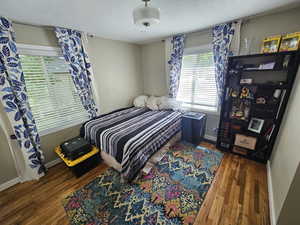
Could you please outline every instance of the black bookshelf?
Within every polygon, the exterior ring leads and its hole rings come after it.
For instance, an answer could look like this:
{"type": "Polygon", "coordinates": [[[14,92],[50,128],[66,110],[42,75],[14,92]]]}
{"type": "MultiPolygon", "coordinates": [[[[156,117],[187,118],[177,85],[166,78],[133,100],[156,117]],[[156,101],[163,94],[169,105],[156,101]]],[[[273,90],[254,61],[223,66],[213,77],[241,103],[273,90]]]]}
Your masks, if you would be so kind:
{"type": "Polygon", "coordinates": [[[261,54],[238,56],[230,57],[225,82],[225,86],[221,110],[221,115],[218,132],[217,145],[218,149],[242,156],[259,162],[266,163],[270,156],[284,115],[298,69],[300,60],[300,51],[291,51],[285,52],[261,54]]]}

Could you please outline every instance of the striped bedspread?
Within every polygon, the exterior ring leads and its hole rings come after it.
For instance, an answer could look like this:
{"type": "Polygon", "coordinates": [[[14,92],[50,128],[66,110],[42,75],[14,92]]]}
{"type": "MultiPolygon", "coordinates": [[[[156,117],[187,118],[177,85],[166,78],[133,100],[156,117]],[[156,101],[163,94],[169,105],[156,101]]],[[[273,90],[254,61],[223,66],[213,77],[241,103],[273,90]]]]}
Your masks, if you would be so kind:
{"type": "Polygon", "coordinates": [[[122,166],[122,176],[129,181],[133,180],[138,173],[144,166],[150,157],[156,152],[181,129],[181,113],[172,111],[154,111],[144,108],[138,108],[132,107],[115,111],[111,113],[103,115],[87,122],[81,127],[81,135],[92,144],[114,157],[122,166]]]}

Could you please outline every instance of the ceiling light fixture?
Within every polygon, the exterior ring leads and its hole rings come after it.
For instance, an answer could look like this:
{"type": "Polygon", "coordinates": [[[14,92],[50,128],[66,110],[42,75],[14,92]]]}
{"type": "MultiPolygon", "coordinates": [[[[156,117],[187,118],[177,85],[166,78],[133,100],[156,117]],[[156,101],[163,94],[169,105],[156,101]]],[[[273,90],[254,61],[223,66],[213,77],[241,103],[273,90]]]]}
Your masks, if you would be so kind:
{"type": "Polygon", "coordinates": [[[149,27],[160,22],[160,10],[157,8],[151,7],[148,5],[150,1],[151,0],[142,0],[145,4],[145,6],[141,6],[135,9],[134,8],[133,15],[134,23],[139,26],[148,27],[149,27]]]}

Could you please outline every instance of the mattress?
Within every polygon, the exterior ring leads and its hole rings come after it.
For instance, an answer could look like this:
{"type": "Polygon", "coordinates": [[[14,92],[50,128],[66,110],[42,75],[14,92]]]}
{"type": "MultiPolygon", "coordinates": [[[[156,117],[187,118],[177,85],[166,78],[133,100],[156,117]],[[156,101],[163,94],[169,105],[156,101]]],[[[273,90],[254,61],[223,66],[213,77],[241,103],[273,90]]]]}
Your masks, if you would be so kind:
{"type": "Polygon", "coordinates": [[[124,179],[128,181],[133,180],[138,173],[145,165],[152,155],[156,152],[176,134],[181,131],[181,113],[173,111],[154,111],[144,108],[131,107],[129,108],[122,109],[100,116],[85,123],[81,129],[81,135],[92,144],[99,148],[103,152],[115,159],[116,162],[121,165],[120,171],[124,179]]]}
{"type": "MultiPolygon", "coordinates": [[[[144,174],[148,174],[154,165],[162,159],[167,151],[169,150],[172,145],[181,140],[181,132],[179,132],[175,135],[162,147],[153,155],[151,157],[143,168],[140,174],[142,175],[144,174]]],[[[100,152],[100,153],[103,160],[108,166],[113,168],[119,172],[123,171],[122,170],[122,168],[121,164],[117,162],[115,158],[103,151],[100,152]]]]}

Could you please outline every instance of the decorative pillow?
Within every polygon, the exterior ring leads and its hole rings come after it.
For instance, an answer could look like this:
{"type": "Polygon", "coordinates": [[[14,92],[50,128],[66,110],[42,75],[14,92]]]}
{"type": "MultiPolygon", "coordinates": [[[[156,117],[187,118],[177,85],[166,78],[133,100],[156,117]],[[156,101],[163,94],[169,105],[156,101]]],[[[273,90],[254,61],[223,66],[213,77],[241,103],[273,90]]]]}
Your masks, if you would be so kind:
{"type": "Polygon", "coordinates": [[[154,110],[159,110],[158,104],[159,102],[158,103],[159,98],[154,96],[150,96],[147,101],[146,105],[149,109],[154,110]]]}
{"type": "Polygon", "coordinates": [[[165,96],[163,96],[159,98],[158,102],[159,110],[170,109],[171,109],[171,105],[169,103],[169,98],[165,96]]]}
{"type": "Polygon", "coordinates": [[[172,109],[178,111],[176,110],[181,110],[181,103],[177,101],[176,100],[176,99],[165,97],[167,96],[162,96],[161,98],[160,96],[159,103],[159,108],[160,110],[167,109],[172,109]]]}
{"type": "Polygon", "coordinates": [[[134,100],[133,105],[136,107],[146,107],[146,103],[149,97],[145,95],[143,95],[136,97],[134,100]]]}

